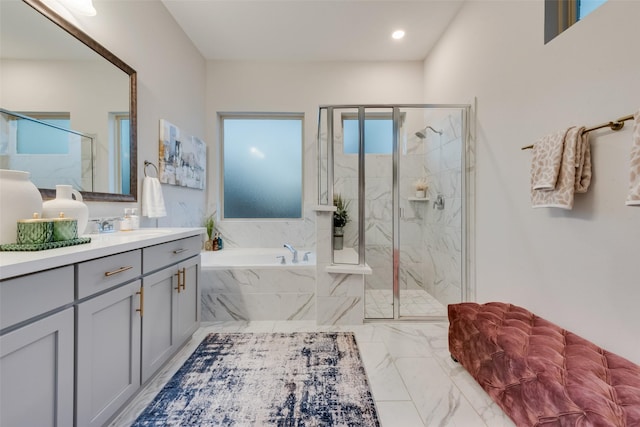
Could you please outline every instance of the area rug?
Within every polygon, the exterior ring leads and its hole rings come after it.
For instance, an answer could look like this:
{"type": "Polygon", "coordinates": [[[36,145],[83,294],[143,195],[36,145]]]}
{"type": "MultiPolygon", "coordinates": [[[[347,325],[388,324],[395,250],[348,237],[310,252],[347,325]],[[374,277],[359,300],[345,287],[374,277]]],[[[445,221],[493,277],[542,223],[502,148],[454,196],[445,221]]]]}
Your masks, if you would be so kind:
{"type": "Polygon", "coordinates": [[[350,333],[241,333],[223,334],[209,334],[184,364],[137,419],[132,426],[376,426],[380,425],[373,400],[354,336],[350,333]]]}

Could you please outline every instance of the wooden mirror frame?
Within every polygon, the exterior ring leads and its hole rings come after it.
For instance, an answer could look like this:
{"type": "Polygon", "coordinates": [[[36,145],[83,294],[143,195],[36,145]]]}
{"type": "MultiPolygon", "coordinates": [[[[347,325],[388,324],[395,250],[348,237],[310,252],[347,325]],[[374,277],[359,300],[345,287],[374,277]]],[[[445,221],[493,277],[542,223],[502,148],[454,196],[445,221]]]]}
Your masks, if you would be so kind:
{"type": "MultiPolygon", "coordinates": [[[[128,202],[137,202],[137,196],[137,82],[137,75],[136,71],[91,37],[59,15],[40,0],[22,0],[28,5],[85,45],[127,74],[130,79],[129,111],[130,129],[130,194],[123,194],[81,191],[84,201],[128,202]]],[[[44,199],[55,198],[55,189],[39,189],[44,199]]]]}

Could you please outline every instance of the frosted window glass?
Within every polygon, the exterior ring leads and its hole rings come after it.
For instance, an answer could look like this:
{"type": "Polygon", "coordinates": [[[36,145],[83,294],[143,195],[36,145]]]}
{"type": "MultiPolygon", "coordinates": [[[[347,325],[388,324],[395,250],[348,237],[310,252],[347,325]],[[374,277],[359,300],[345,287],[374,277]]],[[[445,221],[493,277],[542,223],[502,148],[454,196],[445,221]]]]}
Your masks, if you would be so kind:
{"type": "Polygon", "coordinates": [[[285,118],[223,118],[223,174],[224,180],[223,199],[224,218],[279,218],[286,219],[302,217],[302,116],[293,117],[285,118]]]}
{"type": "MultiPolygon", "coordinates": [[[[365,119],[365,154],[392,154],[393,130],[393,124],[391,119],[365,119]]],[[[344,151],[345,154],[358,154],[359,150],[359,132],[357,119],[343,119],[344,151]]]]}
{"type": "MultiPolygon", "coordinates": [[[[28,120],[18,120],[16,154],[69,154],[69,134],[62,130],[46,126],[39,123],[28,120]]],[[[40,119],[44,122],[50,123],[59,127],[70,128],[70,119],[40,119]]]]}

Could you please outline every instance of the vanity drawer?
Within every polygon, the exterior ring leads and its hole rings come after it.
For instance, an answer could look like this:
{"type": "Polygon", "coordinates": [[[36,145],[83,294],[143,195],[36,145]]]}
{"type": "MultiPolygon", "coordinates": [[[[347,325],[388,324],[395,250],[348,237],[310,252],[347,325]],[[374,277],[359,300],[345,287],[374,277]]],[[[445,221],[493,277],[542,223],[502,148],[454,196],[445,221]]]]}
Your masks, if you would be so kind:
{"type": "Polygon", "coordinates": [[[202,246],[202,237],[200,235],[143,248],[143,273],[146,274],[191,257],[200,253],[202,246]]]}
{"type": "Polygon", "coordinates": [[[72,265],[7,280],[0,282],[0,330],[68,304],[73,303],[74,299],[74,269],[72,265]]]}
{"type": "Polygon", "coordinates": [[[141,250],[134,250],[113,255],[81,263],[78,266],[78,300],[91,295],[108,289],[136,278],[141,275],[141,250]]]}

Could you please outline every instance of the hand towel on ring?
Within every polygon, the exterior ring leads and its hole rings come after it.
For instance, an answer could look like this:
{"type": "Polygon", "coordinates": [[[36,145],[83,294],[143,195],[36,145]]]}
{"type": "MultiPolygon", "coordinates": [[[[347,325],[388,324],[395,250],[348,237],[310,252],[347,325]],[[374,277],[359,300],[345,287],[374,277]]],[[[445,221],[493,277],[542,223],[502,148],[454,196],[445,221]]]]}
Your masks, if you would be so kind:
{"type": "Polygon", "coordinates": [[[142,215],[151,218],[163,217],[167,215],[161,186],[158,178],[146,176],[143,180],[142,193],[142,215]]]}

